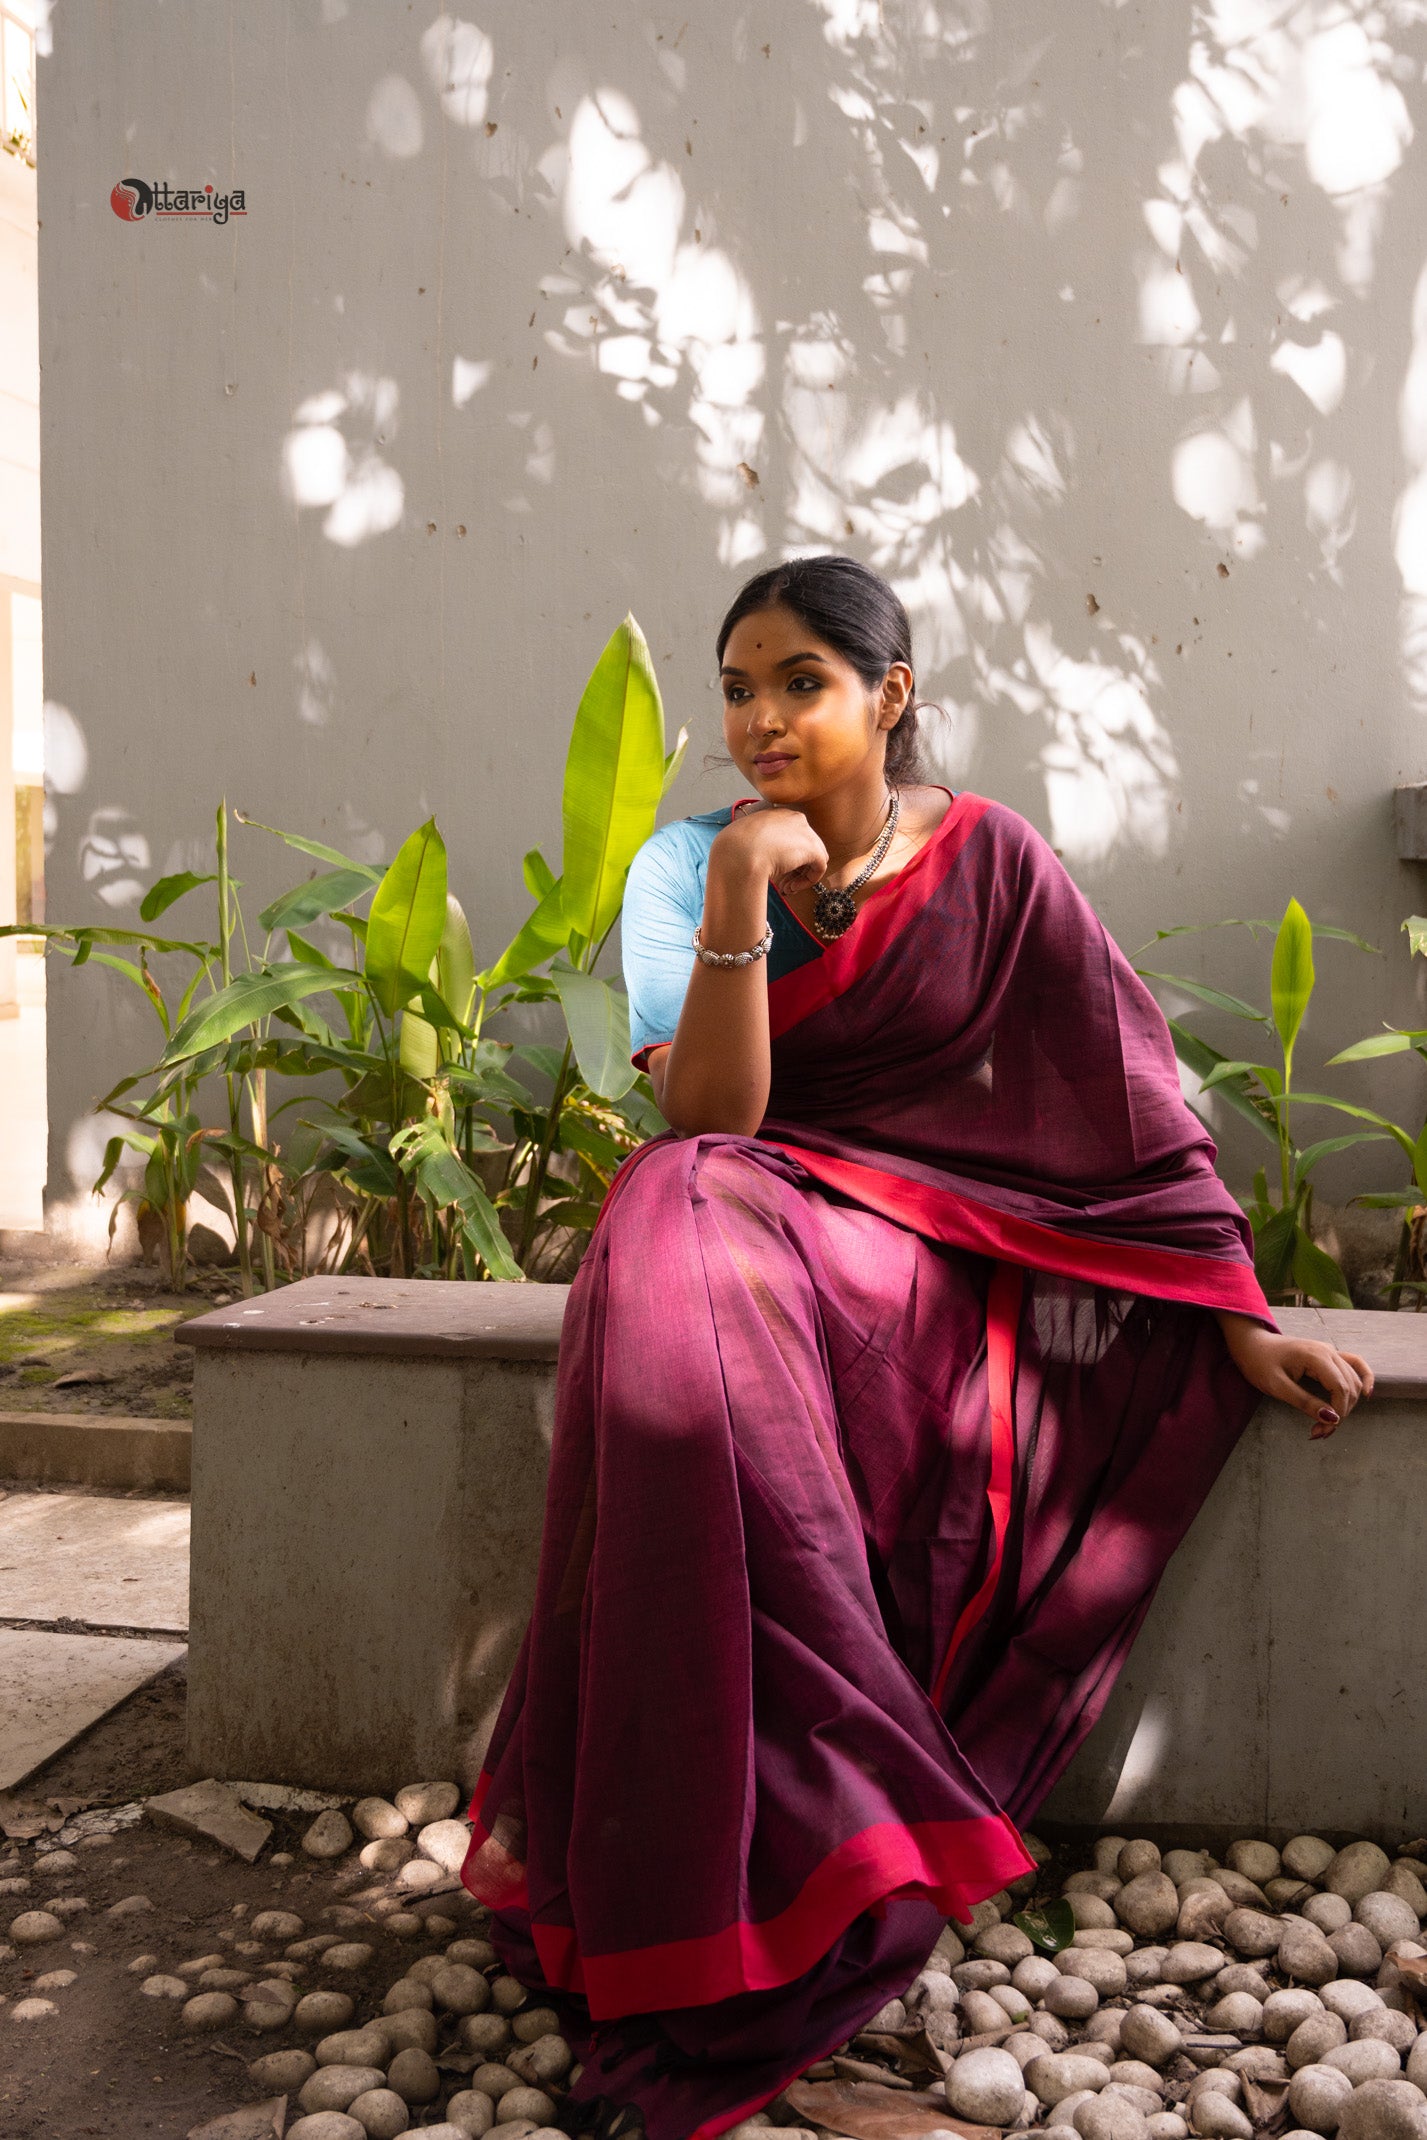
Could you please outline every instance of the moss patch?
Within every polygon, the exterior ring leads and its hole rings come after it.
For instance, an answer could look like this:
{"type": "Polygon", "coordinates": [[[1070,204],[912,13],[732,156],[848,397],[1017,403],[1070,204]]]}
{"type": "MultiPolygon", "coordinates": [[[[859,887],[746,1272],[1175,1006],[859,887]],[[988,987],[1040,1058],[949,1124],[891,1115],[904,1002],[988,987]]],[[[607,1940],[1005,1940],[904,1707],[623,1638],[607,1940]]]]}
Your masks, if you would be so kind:
{"type": "Polygon", "coordinates": [[[91,1412],[174,1418],[191,1417],[192,1354],[174,1343],[173,1333],[184,1321],[213,1307],[215,1296],[232,1295],[233,1284],[206,1278],[185,1295],[172,1295],[144,1274],[106,1272],[56,1284],[52,1278],[0,1277],[0,1411],[91,1412]]]}

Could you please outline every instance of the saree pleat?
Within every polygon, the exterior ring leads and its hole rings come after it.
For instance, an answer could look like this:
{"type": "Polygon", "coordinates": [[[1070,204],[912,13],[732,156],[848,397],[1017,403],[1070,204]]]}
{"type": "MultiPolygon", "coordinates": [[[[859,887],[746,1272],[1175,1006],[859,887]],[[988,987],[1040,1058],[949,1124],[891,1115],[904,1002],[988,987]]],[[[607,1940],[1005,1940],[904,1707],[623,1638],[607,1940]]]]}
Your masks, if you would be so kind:
{"type": "Polygon", "coordinates": [[[492,1937],[508,1967],[555,2002],[586,2063],[574,2092],[639,2102],[652,2140],[710,2140],[851,2034],[916,1975],[943,1927],[1031,1867],[1018,1833],[1098,1715],[1164,1569],[1256,1403],[1207,1307],[1236,1307],[1270,1321],[1208,1141],[1181,1102],[1158,1011],[1023,821],[983,806],[954,815],[879,905],[837,947],[842,974],[803,967],[774,987],[775,1103],[762,1134],[659,1139],[623,1165],[574,1284],[562,1339],[548,1497],[535,1604],[474,1796],[465,1885],[493,1909],[492,1937]],[[1070,991],[1053,1008],[1090,1034],[1074,1081],[1044,993],[1016,969],[1055,959],[1070,991]],[[794,1017],[775,998],[795,984],[811,1001],[794,1017]]]}

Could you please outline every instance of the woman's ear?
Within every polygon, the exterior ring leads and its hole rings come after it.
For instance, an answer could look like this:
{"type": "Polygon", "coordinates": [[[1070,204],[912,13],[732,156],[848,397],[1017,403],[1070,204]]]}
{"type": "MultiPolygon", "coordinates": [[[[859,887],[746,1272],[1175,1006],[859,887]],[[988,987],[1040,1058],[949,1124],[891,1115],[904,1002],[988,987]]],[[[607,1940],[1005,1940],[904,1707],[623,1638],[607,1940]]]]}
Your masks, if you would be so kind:
{"type": "Polygon", "coordinates": [[[913,686],[913,671],[907,663],[896,662],[890,665],[880,689],[880,703],[878,715],[878,726],[886,731],[894,728],[911,701],[913,686]]]}

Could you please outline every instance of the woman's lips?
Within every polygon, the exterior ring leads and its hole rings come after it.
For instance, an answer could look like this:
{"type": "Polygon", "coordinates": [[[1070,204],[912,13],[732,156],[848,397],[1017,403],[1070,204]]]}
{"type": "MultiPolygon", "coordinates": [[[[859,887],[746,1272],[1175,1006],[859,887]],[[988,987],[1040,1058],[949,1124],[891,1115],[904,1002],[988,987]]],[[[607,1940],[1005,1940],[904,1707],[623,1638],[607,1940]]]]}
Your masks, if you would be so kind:
{"type": "Polygon", "coordinates": [[[787,765],[795,762],[794,754],[767,753],[755,756],[753,764],[766,772],[778,770],[787,765]]]}

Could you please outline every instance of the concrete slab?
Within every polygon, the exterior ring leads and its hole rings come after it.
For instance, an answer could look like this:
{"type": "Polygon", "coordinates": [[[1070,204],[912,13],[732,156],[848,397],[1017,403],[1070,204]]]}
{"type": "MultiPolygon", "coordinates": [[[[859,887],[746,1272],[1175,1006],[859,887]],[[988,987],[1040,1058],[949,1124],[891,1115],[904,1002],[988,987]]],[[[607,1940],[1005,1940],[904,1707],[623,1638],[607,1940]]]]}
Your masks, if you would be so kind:
{"type": "Polygon", "coordinates": [[[12,1788],[184,1653],[184,1644],[136,1638],[115,1638],[0,1628],[0,1791],[12,1788]]]}
{"type": "Polygon", "coordinates": [[[190,1486],[191,1428],[189,1421],[136,1416],[0,1411],[0,1478],[28,1483],[139,1491],[159,1495],[184,1495],[190,1486]]]}
{"type": "Polygon", "coordinates": [[[189,1510],[186,1502],[66,1494],[13,1492],[0,1495],[0,1622],[21,1620],[186,1635],[188,1620],[188,1556],[189,1510]]]}
{"type": "Polygon", "coordinates": [[[229,1786],[213,1778],[147,1800],[145,1810],[149,1820],[202,1840],[213,1841],[251,1864],[273,1832],[272,1825],[247,1809],[229,1786]]]}

